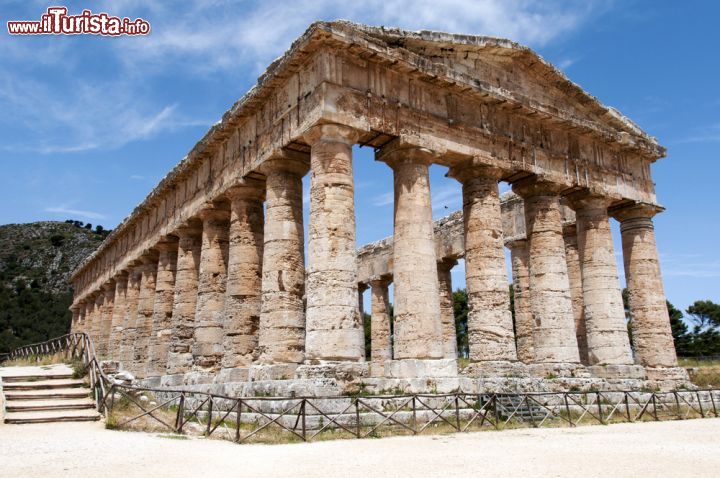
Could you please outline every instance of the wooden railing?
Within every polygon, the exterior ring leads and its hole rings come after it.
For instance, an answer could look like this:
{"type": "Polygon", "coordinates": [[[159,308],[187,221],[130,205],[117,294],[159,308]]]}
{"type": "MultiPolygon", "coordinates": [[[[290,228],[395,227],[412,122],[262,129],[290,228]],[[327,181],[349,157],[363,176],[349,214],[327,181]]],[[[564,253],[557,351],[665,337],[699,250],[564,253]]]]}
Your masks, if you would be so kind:
{"type": "Polygon", "coordinates": [[[108,427],[196,434],[229,439],[239,443],[255,442],[308,441],[332,438],[362,438],[389,435],[478,431],[485,429],[499,430],[510,427],[576,426],[592,424],[719,417],[720,389],[661,391],[644,390],[624,391],[583,391],[515,393],[487,393],[405,394],[365,396],[287,397],[246,396],[241,397],[171,388],[154,388],[124,384],[105,375],[96,357],[92,341],[85,333],[73,333],[53,340],[16,349],[10,355],[10,359],[38,357],[62,353],[66,359],[80,359],[87,370],[95,401],[100,412],[106,415],[108,427]]]}

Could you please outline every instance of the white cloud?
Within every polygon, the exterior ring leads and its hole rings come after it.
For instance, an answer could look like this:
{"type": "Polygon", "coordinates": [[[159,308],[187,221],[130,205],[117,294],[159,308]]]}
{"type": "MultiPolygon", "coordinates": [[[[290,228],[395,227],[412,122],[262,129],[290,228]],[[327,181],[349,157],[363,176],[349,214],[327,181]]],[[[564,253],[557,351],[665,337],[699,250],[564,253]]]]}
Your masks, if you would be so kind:
{"type": "Polygon", "coordinates": [[[394,204],[394,191],[389,192],[385,192],[378,195],[373,198],[371,202],[374,206],[378,206],[380,207],[394,204]]]}
{"type": "Polygon", "coordinates": [[[54,207],[48,207],[44,209],[45,212],[49,212],[59,214],[63,214],[67,216],[80,217],[88,219],[108,219],[105,215],[97,212],[84,210],[73,209],[66,206],[58,206],[54,207]]]}
{"type": "Polygon", "coordinates": [[[161,63],[178,59],[188,61],[200,71],[229,70],[244,73],[259,73],[272,58],[280,54],[314,21],[342,18],[373,25],[396,26],[412,30],[422,29],[505,37],[535,46],[541,46],[578,27],[590,14],[601,9],[598,1],[574,2],[565,0],[418,0],[411,2],[396,0],[367,0],[363,2],[341,2],[329,0],[311,0],[260,2],[240,2],[231,0],[201,1],[185,1],[182,6],[157,1],[145,2],[129,1],[106,3],[108,10],[131,16],[142,14],[152,23],[152,35],[117,44],[117,52],[131,65],[143,59],[161,63]]]}

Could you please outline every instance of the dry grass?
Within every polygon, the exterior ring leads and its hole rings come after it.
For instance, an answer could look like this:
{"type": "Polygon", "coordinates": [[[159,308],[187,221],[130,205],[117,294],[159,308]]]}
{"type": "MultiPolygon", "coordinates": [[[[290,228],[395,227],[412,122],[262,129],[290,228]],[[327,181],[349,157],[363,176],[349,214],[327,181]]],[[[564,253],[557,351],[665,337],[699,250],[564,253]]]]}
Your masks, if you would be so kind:
{"type": "Polygon", "coordinates": [[[20,366],[39,366],[52,365],[66,363],[66,356],[62,353],[58,353],[54,355],[45,355],[37,356],[33,355],[26,358],[21,358],[9,360],[2,363],[2,367],[20,366]]]}

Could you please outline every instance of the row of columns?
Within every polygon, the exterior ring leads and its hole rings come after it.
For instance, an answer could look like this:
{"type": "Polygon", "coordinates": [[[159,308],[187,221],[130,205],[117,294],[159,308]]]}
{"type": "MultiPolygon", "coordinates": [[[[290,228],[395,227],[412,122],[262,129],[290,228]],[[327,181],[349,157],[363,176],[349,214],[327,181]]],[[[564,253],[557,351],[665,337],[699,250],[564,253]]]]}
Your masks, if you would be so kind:
{"type": "MultiPolygon", "coordinates": [[[[246,365],[365,360],[364,336],[357,278],[352,147],[359,137],[353,129],[339,125],[318,125],[304,135],[311,149],[309,165],[305,155],[286,152],[263,163],[260,170],[267,179],[239,184],[163,240],[74,310],[77,324],[97,338],[99,352],[129,364],[138,375],[181,374],[193,370],[209,373],[246,365]],[[302,177],[311,169],[308,263],[305,267],[302,207],[302,177]]],[[[608,202],[599,197],[579,196],[573,200],[578,213],[576,253],[582,289],[572,289],[578,272],[569,267],[573,245],[564,242],[560,211],[560,186],[532,179],[513,184],[513,189],[525,199],[527,240],[510,244],[515,285],[516,318],[514,331],[509,304],[498,186],[502,171],[473,164],[448,173],[463,184],[470,359],[480,361],[581,362],[579,322],[585,325],[587,360],[592,364],[627,364],[631,361],[607,215],[608,202]],[[576,316],[574,304],[582,294],[582,316],[576,316]]],[[[394,143],[383,148],[378,158],[393,168],[395,197],[393,246],[394,328],[391,346],[387,277],[372,282],[372,359],[443,359],[457,356],[452,309],[451,263],[438,263],[435,250],[428,167],[435,160],[432,151],[394,143]]],[[[629,288],[660,283],[656,252],[650,219],[624,211],[623,239],[629,288]]],[[[631,299],[637,327],[654,326],[660,332],[638,332],[638,356],[654,367],[657,354],[645,353],[659,348],[667,317],[642,318],[642,314],[662,314],[658,296],[631,289],[631,299]]]]}

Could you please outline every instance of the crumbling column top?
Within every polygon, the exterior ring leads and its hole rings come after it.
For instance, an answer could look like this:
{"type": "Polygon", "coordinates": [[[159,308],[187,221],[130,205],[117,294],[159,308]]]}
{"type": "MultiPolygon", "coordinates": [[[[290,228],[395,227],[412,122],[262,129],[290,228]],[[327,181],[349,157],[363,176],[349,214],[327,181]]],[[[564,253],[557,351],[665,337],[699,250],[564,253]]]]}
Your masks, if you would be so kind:
{"type": "Polygon", "coordinates": [[[501,168],[490,166],[472,160],[464,163],[462,165],[451,167],[445,177],[447,177],[455,179],[461,183],[464,183],[469,180],[477,178],[482,178],[493,179],[497,181],[503,177],[505,173],[501,168]]]}
{"type": "Polygon", "coordinates": [[[282,171],[292,173],[302,177],[310,170],[310,162],[308,154],[284,149],[280,149],[262,163],[258,168],[258,172],[267,175],[275,172],[282,171]]]}
{"type": "Polygon", "coordinates": [[[244,178],[242,181],[230,187],[224,194],[227,199],[232,202],[245,199],[253,199],[261,201],[265,201],[266,189],[265,181],[249,178],[244,178]]]}
{"type": "Polygon", "coordinates": [[[417,146],[396,139],[382,147],[375,160],[384,162],[394,169],[403,164],[420,164],[429,165],[436,161],[437,155],[434,151],[423,147],[417,146]]]}
{"type": "Polygon", "coordinates": [[[324,124],[318,124],[311,127],[303,134],[304,140],[311,146],[319,141],[332,142],[341,142],[348,145],[353,145],[358,141],[360,134],[356,129],[345,125],[333,123],[328,123],[324,124]]]}
{"type": "Polygon", "coordinates": [[[632,219],[644,218],[648,219],[652,218],[657,214],[665,210],[663,207],[655,204],[643,203],[638,202],[629,204],[617,206],[610,209],[610,215],[617,220],[621,222],[632,219]]]}
{"type": "Polygon", "coordinates": [[[525,198],[536,196],[553,195],[557,195],[564,190],[567,186],[536,176],[531,176],[512,183],[512,190],[519,196],[525,198]]]}

